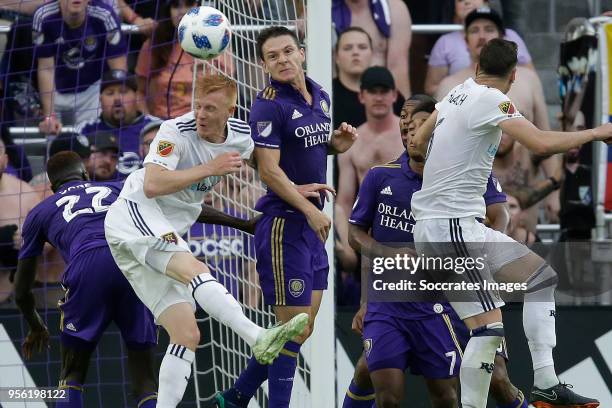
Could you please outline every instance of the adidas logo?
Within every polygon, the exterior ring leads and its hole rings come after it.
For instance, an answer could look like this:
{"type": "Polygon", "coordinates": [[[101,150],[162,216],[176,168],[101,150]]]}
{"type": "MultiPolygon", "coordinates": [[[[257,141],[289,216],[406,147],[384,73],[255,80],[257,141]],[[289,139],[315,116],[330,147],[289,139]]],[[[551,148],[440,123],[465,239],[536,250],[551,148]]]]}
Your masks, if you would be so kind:
{"type": "Polygon", "coordinates": [[[70,323],[66,324],[66,329],[76,332],[77,331],[75,325],[74,327],[73,323],[70,323]]]}
{"type": "Polygon", "coordinates": [[[294,110],[291,118],[293,119],[297,119],[302,117],[303,116],[300,112],[295,109],[294,110]]]}
{"type": "Polygon", "coordinates": [[[388,186],[384,188],[380,191],[380,194],[389,195],[393,195],[390,186],[388,186]]]}

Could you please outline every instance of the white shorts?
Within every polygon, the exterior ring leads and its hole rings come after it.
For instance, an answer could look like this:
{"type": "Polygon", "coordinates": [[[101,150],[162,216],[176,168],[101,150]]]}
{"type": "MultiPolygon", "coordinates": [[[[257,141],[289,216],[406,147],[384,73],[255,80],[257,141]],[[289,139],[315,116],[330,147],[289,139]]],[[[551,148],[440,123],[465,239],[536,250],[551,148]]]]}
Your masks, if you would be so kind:
{"type": "Polygon", "coordinates": [[[134,202],[119,198],[109,209],[105,219],[105,230],[106,238],[115,261],[133,288],[136,294],[151,311],[157,321],[161,313],[171,305],[184,302],[190,303],[195,312],[195,303],[188,286],[181,283],[165,275],[166,266],[175,252],[190,252],[189,246],[173,228],[168,222],[157,205],[141,205],[134,202]]]}
{"type": "Polygon", "coordinates": [[[64,125],[72,124],[78,126],[90,121],[97,119],[99,115],[98,111],[99,105],[100,89],[101,81],[97,81],[89,87],[81,92],[75,93],[64,93],[54,92],[54,110],[58,115],[64,125]]]}
{"type": "Polygon", "coordinates": [[[501,307],[505,304],[497,291],[485,287],[485,283],[494,282],[494,276],[505,265],[527,255],[531,252],[526,246],[515,241],[506,235],[490,228],[478,221],[473,217],[450,219],[430,219],[417,221],[414,228],[414,235],[415,245],[418,253],[427,256],[446,257],[479,258],[478,267],[468,269],[462,274],[451,274],[448,281],[479,283],[480,290],[475,290],[465,293],[461,291],[461,298],[454,293],[446,293],[451,304],[461,319],[466,318],[501,307]]]}

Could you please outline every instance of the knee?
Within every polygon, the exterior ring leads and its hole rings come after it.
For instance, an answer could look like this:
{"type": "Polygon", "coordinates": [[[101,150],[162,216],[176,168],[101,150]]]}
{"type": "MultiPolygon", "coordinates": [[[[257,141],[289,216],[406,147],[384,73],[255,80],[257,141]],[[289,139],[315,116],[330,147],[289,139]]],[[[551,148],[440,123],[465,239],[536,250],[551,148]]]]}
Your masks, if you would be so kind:
{"type": "Polygon", "coordinates": [[[363,354],[358,361],[355,368],[354,379],[355,384],[361,389],[371,389],[373,386],[370,377],[369,372],[365,358],[364,359],[363,354]]]}
{"type": "Polygon", "coordinates": [[[400,406],[401,398],[394,393],[388,390],[383,390],[376,393],[376,406],[380,408],[399,408],[400,406]]]}
{"type": "Polygon", "coordinates": [[[295,342],[302,344],[310,337],[314,329],[314,321],[310,319],[308,324],[304,329],[301,335],[295,338],[295,342]]]}
{"type": "Polygon", "coordinates": [[[195,350],[200,341],[200,332],[196,323],[180,330],[181,331],[174,336],[171,336],[171,340],[173,343],[182,345],[188,348],[188,349],[195,350]]]}
{"type": "Polygon", "coordinates": [[[448,387],[430,395],[433,408],[456,408],[458,404],[458,398],[456,390],[454,387],[448,387]]]}

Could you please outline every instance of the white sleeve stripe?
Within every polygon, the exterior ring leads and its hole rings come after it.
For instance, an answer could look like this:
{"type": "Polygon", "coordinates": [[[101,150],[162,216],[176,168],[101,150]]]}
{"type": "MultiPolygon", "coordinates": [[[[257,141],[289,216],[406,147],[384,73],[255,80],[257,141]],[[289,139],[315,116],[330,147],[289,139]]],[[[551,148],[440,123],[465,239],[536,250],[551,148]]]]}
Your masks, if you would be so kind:
{"type": "Polygon", "coordinates": [[[278,148],[281,146],[273,144],[269,144],[261,142],[255,141],[254,144],[258,146],[265,147],[278,148]]]}
{"type": "Polygon", "coordinates": [[[109,31],[114,30],[119,28],[111,12],[108,10],[98,6],[89,6],[89,12],[88,14],[94,17],[98,18],[104,22],[105,28],[109,31]]]}
{"type": "Polygon", "coordinates": [[[229,126],[231,129],[248,130],[250,131],[252,129],[248,126],[243,126],[232,124],[230,122],[229,126]]]}
{"type": "Polygon", "coordinates": [[[33,26],[33,30],[37,31],[41,31],[42,27],[42,20],[51,14],[55,13],[59,11],[59,3],[55,2],[56,3],[50,3],[45,5],[41,8],[37,10],[34,16],[33,26]]]}

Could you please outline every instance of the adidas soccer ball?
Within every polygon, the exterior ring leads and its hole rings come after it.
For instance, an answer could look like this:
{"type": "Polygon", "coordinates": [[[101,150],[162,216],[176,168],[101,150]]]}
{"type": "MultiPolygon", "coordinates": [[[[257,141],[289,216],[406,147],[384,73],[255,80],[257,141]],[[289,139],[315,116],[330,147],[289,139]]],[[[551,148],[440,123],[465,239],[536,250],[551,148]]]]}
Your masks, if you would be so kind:
{"type": "Polygon", "coordinates": [[[178,35],[180,44],[183,50],[193,57],[206,60],[214,58],[221,54],[229,45],[231,38],[231,28],[228,20],[226,16],[218,10],[212,7],[204,6],[190,9],[182,18],[178,27],[178,35]]]}

